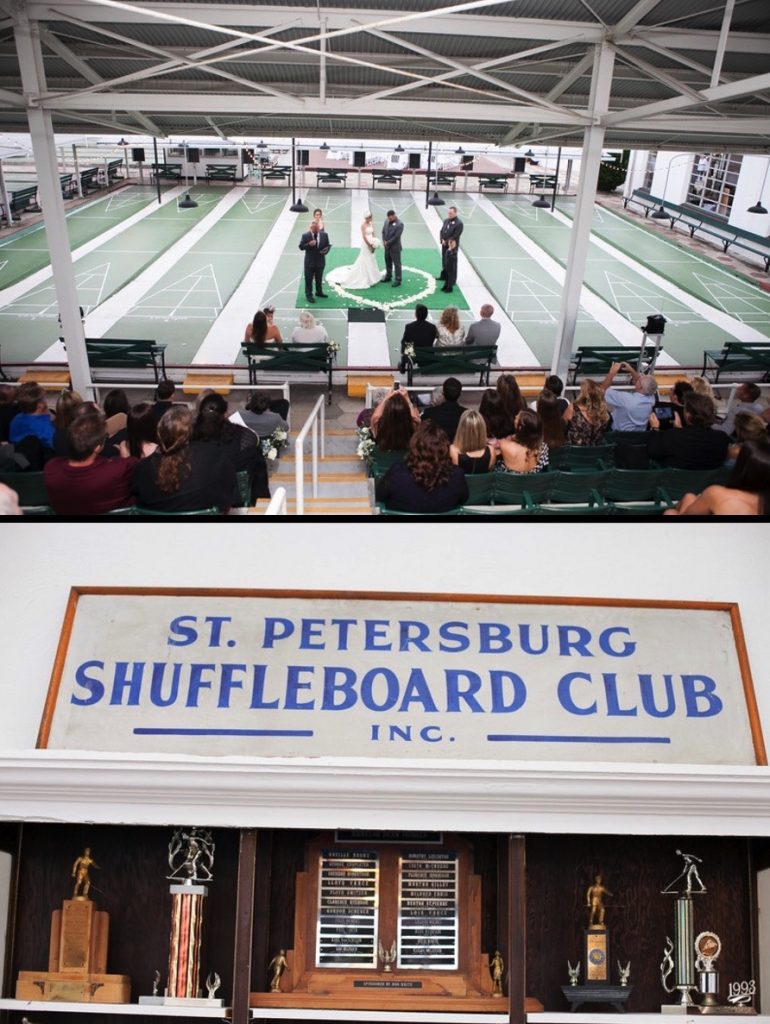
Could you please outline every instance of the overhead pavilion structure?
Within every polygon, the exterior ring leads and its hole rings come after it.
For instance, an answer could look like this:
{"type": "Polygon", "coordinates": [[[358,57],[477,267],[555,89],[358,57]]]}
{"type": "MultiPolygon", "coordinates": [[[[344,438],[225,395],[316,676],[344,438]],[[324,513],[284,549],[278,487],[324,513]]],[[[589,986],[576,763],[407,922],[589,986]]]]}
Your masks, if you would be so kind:
{"type": "Polygon", "coordinates": [[[83,333],[57,175],[54,134],[80,132],[225,137],[306,136],[457,141],[469,144],[578,146],[584,150],[552,368],[562,374],[569,362],[588,247],[591,215],[600,160],[607,147],[770,153],[770,14],[765,0],[682,3],[678,0],[525,0],[510,2],[483,0],[446,5],[418,0],[380,0],[329,6],[316,3],[164,2],[109,0],[0,0],[1,130],[31,132],[65,341],[74,380],[88,380],[83,333]]]}

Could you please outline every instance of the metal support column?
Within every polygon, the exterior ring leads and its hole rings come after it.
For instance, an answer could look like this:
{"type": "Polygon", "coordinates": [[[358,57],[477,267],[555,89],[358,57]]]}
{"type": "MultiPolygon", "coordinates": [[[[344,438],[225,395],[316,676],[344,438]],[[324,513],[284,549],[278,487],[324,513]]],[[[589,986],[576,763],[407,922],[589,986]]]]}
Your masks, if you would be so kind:
{"type": "MultiPolygon", "coordinates": [[[[555,344],[551,372],[565,379],[569,368],[574,341],[575,329],[587,258],[598,175],[605,135],[604,126],[595,123],[584,131],[583,149],[575,210],[555,344]]],[[[596,46],[589,109],[596,122],[607,112],[614,64],[614,52],[608,44],[601,43],[596,46]]]]}
{"type": "Polygon", "coordinates": [[[59,176],[57,155],[50,114],[36,104],[37,98],[47,92],[38,24],[29,20],[23,8],[18,13],[15,36],[24,93],[28,101],[27,115],[38,179],[38,195],[44,218],[59,312],[73,387],[85,399],[93,399],[85,345],[85,339],[59,176]]]}

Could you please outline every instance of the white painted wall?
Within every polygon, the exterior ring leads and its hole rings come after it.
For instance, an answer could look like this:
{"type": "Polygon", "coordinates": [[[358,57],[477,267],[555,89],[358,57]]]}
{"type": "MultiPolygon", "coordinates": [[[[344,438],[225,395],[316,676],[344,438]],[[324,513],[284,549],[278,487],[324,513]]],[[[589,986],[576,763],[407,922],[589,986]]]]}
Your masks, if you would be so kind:
{"type": "Polygon", "coordinates": [[[0,547],[5,584],[0,599],[0,700],[0,752],[29,750],[34,747],[69,589],[73,585],[230,587],[367,590],[738,601],[766,743],[770,748],[770,628],[770,525],[756,521],[697,523],[673,520],[662,523],[428,523],[376,522],[348,523],[265,521],[250,519],[223,523],[125,524],[4,523],[0,528],[0,547]]]}

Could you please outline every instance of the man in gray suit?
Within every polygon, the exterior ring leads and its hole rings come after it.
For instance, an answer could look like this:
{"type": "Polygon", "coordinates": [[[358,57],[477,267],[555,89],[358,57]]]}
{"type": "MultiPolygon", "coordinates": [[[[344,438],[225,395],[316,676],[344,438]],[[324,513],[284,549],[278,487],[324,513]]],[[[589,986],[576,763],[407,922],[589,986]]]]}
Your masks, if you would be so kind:
{"type": "Polygon", "coordinates": [[[383,281],[392,281],[392,287],[399,287],[402,282],[402,272],[401,261],[402,245],[401,238],[404,226],[393,209],[389,210],[382,231],[382,238],[385,260],[386,274],[383,281]]]}
{"type": "Polygon", "coordinates": [[[465,339],[465,344],[494,345],[500,336],[501,326],[498,322],[491,319],[495,308],[489,304],[484,304],[480,309],[480,319],[474,322],[469,327],[465,339]]]}

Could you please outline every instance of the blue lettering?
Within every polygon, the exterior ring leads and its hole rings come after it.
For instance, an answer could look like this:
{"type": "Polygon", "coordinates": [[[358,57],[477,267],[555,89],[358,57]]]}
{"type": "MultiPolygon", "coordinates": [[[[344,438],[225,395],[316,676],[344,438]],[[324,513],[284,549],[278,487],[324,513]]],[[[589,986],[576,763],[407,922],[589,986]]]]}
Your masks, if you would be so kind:
{"type": "Polygon", "coordinates": [[[389,725],[389,738],[391,742],[396,739],[400,739],[411,742],[411,726],[409,725],[402,727],[395,725],[389,725]]]}
{"type": "Polygon", "coordinates": [[[424,726],[420,732],[420,738],[426,742],[440,742],[442,738],[440,727],[436,726],[424,726]]]}
{"type": "Polygon", "coordinates": [[[242,689],[244,684],[243,679],[238,679],[234,677],[236,672],[246,672],[247,666],[243,664],[223,663],[221,667],[221,673],[219,695],[217,706],[221,708],[226,708],[230,706],[230,697],[232,689],[242,689]]]}
{"type": "Polygon", "coordinates": [[[250,709],[276,709],[280,706],[277,698],[271,701],[265,700],[264,690],[266,679],[266,665],[255,665],[253,667],[252,696],[250,704],[250,709]]]}
{"type": "Polygon", "coordinates": [[[361,698],[363,703],[369,710],[382,711],[391,709],[397,703],[399,687],[398,678],[394,672],[385,668],[375,668],[366,672],[361,681],[361,698]],[[379,676],[385,681],[385,696],[381,703],[377,703],[374,697],[374,686],[379,676]]]}
{"type": "Polygon", "coordinates": [[[322,628],[325,624],[325,620],[321,619],[302,619],[301,628],[301,641],[299,645],[300,649],[325,649],[325,644],[322,638],[318,643],[312,642],[322,637],[322,628]]]}
{"type": "Polygon", "coordinates": [[[338,627],[338,641],[337,648],[339,651],[348,650],[348,637],[349,627],[357,624],[357,620],[353,619],[332,619],[331,624],[338,627]]]}
{"type": "Polygon", "coordinates": [[[592,683],[591,676],[585,673],[574,672],[569,673],[562,677],[558,684],[558,698],[559,702],[565,710],[572,714],[579,715],[585,715],[596,714],[597,710],[597,706],[596,701],[587,707],[581,707],[576,704],[572,698],[571,687],[574,680],[582,680],[592,683]]]}
{"type": "Polygon", "coordinates": [[[421,704],[424,712],[437,712],[437,708],[433,700],[429,686],[421,669],[414,668],[411,672],[404,691],[399,710],[404,711],[408,710],[410,704],[415,703],[421,704]]]}
{"type": "Polygon", "coordinates": [[[204,674],[207,670],[213,672],[216,668],[215,664],[192,663],[190,666],[190,680],[188,694],[186,704],[187,707],[198,707],[198,701],[201,689],[210,689],[212,686],[212,681],[204,678],[204,674]]]}
{"type": "Polygon", "coordinates": [[[339,666],[325,666],[324,673],[323,695],[321,709],[335,711],[346,710],[354,706],[357,700],[355,689],[356,675],[352,669],[339,666]],[[337,694],[341,695],[341,701],[337,701],[337,694]]]}
{"type": "Polygon", "coordinates": [[[541,635],[539,649],[535,649],[530,638],[530,631],[532,627],[528,624],[520,624],[519,629],[520,644],[523,652],[529,654],[537,655],[545,653],[548,647],[548,626],[544,624],[540,626],[541,635]]]}
{"type": "Polygon", "coordinates": [[[473,713],[480,713],[484,710],[475,697],[481,687],[481,678],[477,673],[470,671],[449,669],[445,671],[447,688],[447,712],[460,712],[460,701],[464,702],[473,713]],[[468,683],[465,687],[461,689],[461,683],[468,683]]]}
{"type": "Polygon", "coordinates": [[[170,623],[170,628],[172,636],[169,636],[167,643],[173,646],[186,646],[194,643],[197,639],[197,630],[191,627],[184,626],[183,623],[187,622],[192,623],[196,622],[196,616],[179,616],[170,623]],[[176,640],[172,638],[173,634],[182,638],[176,640]]]}
{"type": "Polygon", "coordinates": [[[88,670],[92,668],[104,669],[104,661],[86,661],[78,666],[75,672],[75,682],[90,694],[86,697],[78,697],[73,694],[70,699],[71,703],[78,706],[89,706],[97,703],[103,698],[105,691],[104,686],[101,681],[87,674],[88,670]]]}
{"type": "Polygon", "coordinates": [[[642,703],[645,712],[652,717],[669,717],[675,713],[675,701],[671,674],[663,674],[666,700],[666,707],[661,709],[657,707],[655,700],[655,693],[652,675],[645,673],[639,675],[640,688],[642,703]]]}
{"type": "Polygon", "coordinates": [[[400,621],[400,638],[399,651],[407,651],[410,647],[415,647],[418,651],[428,652],[430,649],[425,640],[429,635],[430,631],[428,625],[419,621],[404,620],[406,621],[400,621]]]}
{"type": "Polygon", "coordinates": [[[470,642],[467,636],[468,624],[458,621],[449,621],[441,624],[438,631],[441,642],[438,649],[443,652],[460,652],[465,651],[470,647],[470,642]]]}
{"type": "Polygon", "coordinates": [[[127,673],[129,663],[118,661],[115,666],[112,694],[110,700],[111,705],[123,705],[123,690],[128,689],[128,698],[125,702],[127,706],[138,706],[140,698],[141,688],[145,662],[132,662],[131,676],[127,673]]]}
{"type": "Polygon", "coordinates": [[[513,646],[510,636],[510,628],[502,623],[483,623],[479,623],[480,639],[479,653],[505,653],[511,650],[513,646]]]}
{"type": "Polygon", "coordinates": [[[721,713],[723,706],[721,699],[715,694],[716,684],[714,680],[704,675],[688,675],[682,675],[682,681],[687,712],[687,717],[712,717],[721,713]],[[699,710],[699,701],[704,701],[706,706],[703,710],[699,710]]]}
{"type": "Polygon", "coordinates": [[[265,636],[263,646],[268,649],[274,648],[276,642],[291,636],[294,631],[294,626],[290,619],[275,617],[266,617],[265,622],[265,636]]]}
{"type": "Polygon", "coordinates": [[[182,663],[171,663],[172,675],[170,690],[166,698],[163,694],[163,684],[166,672],[167,663],[153,662],[150,696],[150,700],[153,705],[161,707],[170,706],[177,701],[182,663]]]}
{"type": "Polygon", "coordinates": [[[312,685],[312,679],[306,680],[301,678],[301,673],[313,673],[313,666],[288,666],[288,674],[286,690],[285,709],[290,710],[313,710],[316,701],[300,701],[298,691],[310,689],[312,685]]]}
{"type": "Polygon", "coordinates": [[[387,642],[387,633],[388,622],[385,620],[365,620],[365,650],[392,650],[391,642],[387,642]],[[378,645],[377,640],[384,640],[386,642],[378,645]]]}
{"type": "Polygon", "coordinates": [[[228,616],[210,616],[205,618],[205,623],[211,623],[211,629],[208,647],[216,647],[220,646],[222,626],[226,622],[230,622],[233,620],[228,616]]]}
{"type": "Polygon", "coordinates": [[[526,687],[520,676],[512,672],[492,670],[490,676],[492,699],[491,713],[512,713],[522,707],[526,699],[526,687]],[[512,692],[509,703],[505,704],[504,689],[506,683],[512,684],[512,692]]]}
{"type": "Polygon", "coordinates": [[[637,708],[621,708],[617,688],[617,677],[615,673],[603,673],[603,677],[607,707],[607,712],[608,716],[637,716],[637,708]]]}
{"type": "Polygon", "coordinates": [[[570,656],[573,649],[578,654],[585,657],[593,657],[587,646],[591,639],[591,634],[589,630],[583,627],[577,626],[558,626],[559,646],[559,654],[563,656],[570,656]],[[570,637],[574,633],[574,639],[570,637]]]}
{"type": "Polygon", "coordinates": [[[620,649],[614,649],[610,641],[614,633],[621,634],[630,635],[630,630],[625,627],[608,627],[602,631],[599,637],[599,645],[601,650],[608,655],[616,657],[627,657],[635,653],[637,645],[634,641],[620,642],[620,649]]]}

